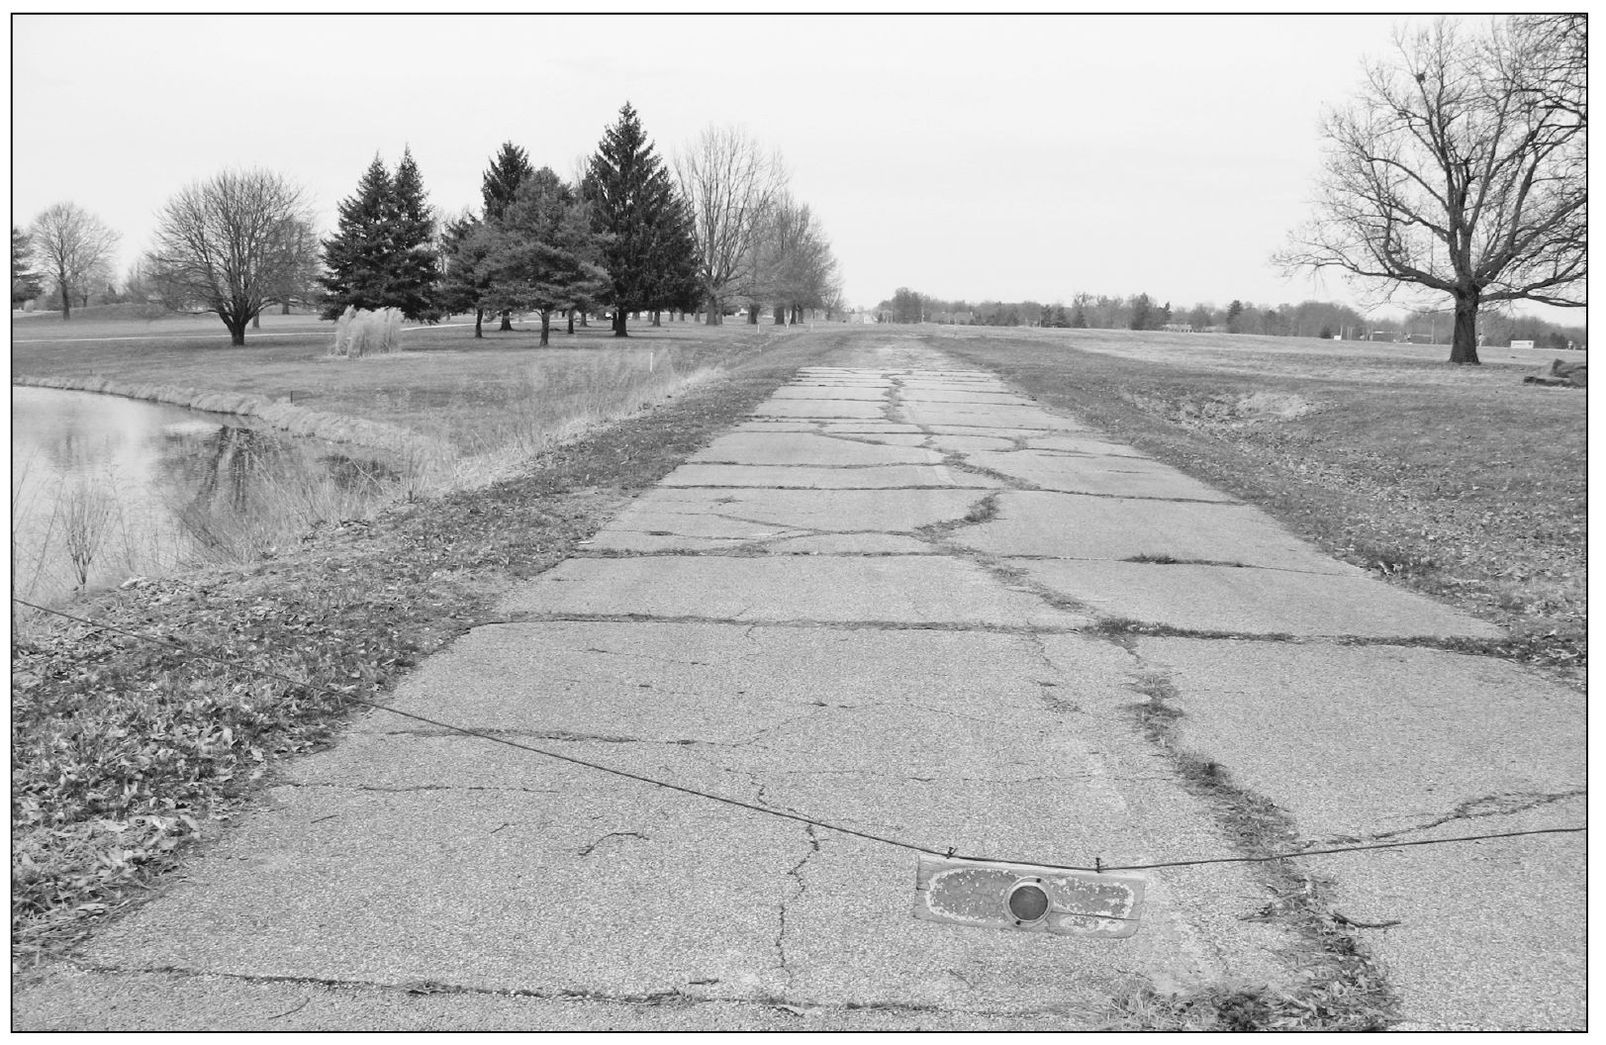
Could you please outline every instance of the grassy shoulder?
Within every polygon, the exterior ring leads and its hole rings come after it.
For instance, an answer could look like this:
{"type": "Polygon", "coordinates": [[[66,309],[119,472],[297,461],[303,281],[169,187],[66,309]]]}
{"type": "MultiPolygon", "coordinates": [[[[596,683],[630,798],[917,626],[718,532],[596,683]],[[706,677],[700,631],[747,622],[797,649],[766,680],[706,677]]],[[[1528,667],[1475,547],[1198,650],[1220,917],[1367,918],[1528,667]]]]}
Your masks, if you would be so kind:
{"type": "Polygon", "coordinates": [[[998,373],[1016,387],[1270,512],[1335,556],[1508,628],[1512,639],[1493,651],[1546,668],[1579,685],[1586,662],[1586,418],[1583,392],[1521,384],[1535,361],[1509,353],[1480,368],[1451,368],[1433,351],[1407,346],[1328,343],[1305,339],[1061,330],[976,335],[951,331],[933,341],[939,348],[998,373]]]}
{"type": "Polygon", "coordinates": [[[186,844],[235,815],[272,774],[276,761],[324,744],[345,716],[344,697],[380,700],[410,667],[473,627],[507,588],[554,565],[616,513],[629,497],[657,481],[804,366],[833,349],[841,335],[822,333],[770,338],[769,347],[652,411],[601,428],[548,450],[513,479],[428,500],[405,502],[367,522],[327,525],[307,535],[296,550],[243,568],[207,570],[86,597],[71,612],[217,653],[233,662],[306,680],[307,688],[294,687],[84,625],[40,620],[13,630],[13,943],[21,966],[72,941],[143,896],[176,863],[186,844]]]}

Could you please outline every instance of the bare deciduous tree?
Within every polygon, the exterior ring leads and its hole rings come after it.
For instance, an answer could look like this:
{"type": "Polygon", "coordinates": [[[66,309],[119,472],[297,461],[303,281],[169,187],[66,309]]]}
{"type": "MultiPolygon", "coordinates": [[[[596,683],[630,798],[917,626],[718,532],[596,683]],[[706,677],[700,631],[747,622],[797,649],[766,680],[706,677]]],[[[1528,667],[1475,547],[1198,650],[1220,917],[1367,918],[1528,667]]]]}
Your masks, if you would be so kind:
{"type": "Polygon", "coordinates": [[[781,192],[771,207],[758,244],[759,262],[754,294],[774,306],[777,322],[801,319],[802,309],[824,307],[835,291],[836,262],[824,233],[808,205],[796,202],[789,193],[781,192]]]}
{"type": "Polygon", "coordinates": [[[282,177],[266,170],[221,173],[208,181],[195,183],[174,196],[159,215],[156,244],[147,257],[151,276],[169,307],[216,313],[229,330],[232,345],[244,345],[246,327],[268,305],[285,297],[287,288],[296,286],[316,258],[316,238],[307,234],[309,227],[302,191],[282,177]]]}
{"type": "Polygon", "coordinates": [[[62,300],[64,320],[70,319],[71,301],[74,292],[86,295],[94,278],[107,272],[120,237],[99,219],[72,202],[63,202],[51,206],[35,218],[30,228],[30,243],[34,257],[44,265],[62,300]]]}
{"type": "Polygon", "coordinates": [[[1558,60],[1546,38],[1508,20],[1478,38],[1445,19],[1397,41],[1397,60],[1370,65],[1363,93],[1351,106],[1328,114],[1323,131],[1330,145],[1314,218],[1276,258],[1287,269],[1334,270],[1382,289],[1385,299],[1404,289],[1451,296],[1455,314],[1451,362],[1477,364],[1476,322],[1479,308],[1522,299],[1569,307],[1585,304],[1587,191],[1585,182],[1586,132],[1582,84],[1546,74],[1558,60]]]}
{"type": "Polygon", "coordinates": [[[785,185],[786,177],[779,156],[766,156],[755,141],[739,128],[706,128],[690,149],[677,156],[675,165],[682,196],[692,211],[700,260],[699,276],[708,309],[708,324],[721,323],[725,304],[731,297],[753,294],[760,255],[758,245],[771,209],[785,185]]]}

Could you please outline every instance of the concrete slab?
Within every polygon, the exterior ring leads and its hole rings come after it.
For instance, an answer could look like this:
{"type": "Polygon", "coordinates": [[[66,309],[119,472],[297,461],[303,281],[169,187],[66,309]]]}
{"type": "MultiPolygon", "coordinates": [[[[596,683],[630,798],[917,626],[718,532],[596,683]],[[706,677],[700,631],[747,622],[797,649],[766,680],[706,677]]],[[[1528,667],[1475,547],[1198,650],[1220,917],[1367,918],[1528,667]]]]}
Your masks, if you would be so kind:
{"type": "Polygon", "coordinates": [[[1101,494],[1110,496],[1224,502],[1235,500],[1230,496],[1175,469],[1148,459],[1104,456],[1073,456],[1030,450],[1009,452],[983,451],[966,453],[967,463],[1018,479],[1047,490],[1101,494]]]}
{"type": "MultiPolygon", "coordinates": [[[[1179,745],[1222,763],[1236,781],[1292,813],[1304,838],[1362,842],[1413,841],[1586,824],[1586,698],[1511,663],[1421,648],[1300,645],[1141,638],[1136,647],[1144,661],[1168,674],[1177,691],[1179,745]]],[[[1353,921],[1399,924],[1362,934],[1402,997],[1403,1030],[1579,1030],[1585,1028],[1585,848],[1582,835],[1542,835],[1314,858],[1303,863],[1328,881],[1333,906],[1353,921]]]]}
{"type": "Polygon", "coordinates": [[[1540,796],[1579,792],[1585,787],[1585,697],[1507,662],[1425,648],[1143,638],[1136,645],[1141,658],[1170,673],[1184,717],[1176,724],[1183,747],[1208,753],[1233,770],[1234,778],[1295,814],[1309,837],[1359,836],[1418,828],[1464,807],[1473,819],[1540,796]]]}
{"type": "Polygon", "coordinates": [[[1434,636],[1499,638],[1503,631],[1436,602],[1367,577],[1319,575],[1270,569],[1106,561],[1015,560],[1034,580],[1093,609],[1100,617],[1129,619],[1189,630],[1312,636],[1409,637],[1434,636]]]}
{"type": "Polygon", "coordinates": [[[1033,408],[1036,402],[1029,397],[1001,390],[949,386],[923,388],[903,386],[900,400],[904,405],[961,404],[972,406],[995,406],[1033,408]]]}
{"type": "Polygon", "coordinates": [[[862,441],[834,438],[808,433],[764,433],[742,432],[719,437],[710,445],[690,458],[691,463],[721,462],[754,465],[809,465],[831,467],[901,464],[929,465],[942,463],[943,455],[930,450],[885,446],[862,441]]]}
{"type": "Polygon", "coordinates": [[[715,487],[831,490],[836,489],[885,489],[930,487],[990,488],[995,485],[988,480],[940,465],[894,465],[851,468],[805,466],[754,466],[719,464],[684,464],[661,481],[665,487],[715,487]]]}
{"type": "Polygon", "coordinates": [[[1051,608],[1036,596],[1003,587],[982,568],[956,559],[926,557],[672,557],[566,560],[500,604],[499,612],[509,614],[578,615],[637,615],[654,617],[718,619],[746,623],[777,621],[862,622],[1059,627],[1074,628],[1090,622],[1087,617],[1051,608]]]}
{"type": "Polygon", "coordinates": [[[804,383],[789,385],[776,390],[771,401],[859,401],[880,403],[885,401],[892,385],[878,383],[844,383],[836,384],[804,383]]]}
{"type": "Polygon", "coordinates": [[[1046,435],[1035,433],[1025,439],[1026,448],[1044,451],[1061,451],[1069,453],[1133,457],[1147,457],[1142,452],[1128,445],[1109,441],[1089,435],[1056,434],[1046,435]]]}
{"type": "MultiPolygon", "coordinates": [[[[1375,923],[1398,921],[1396,927],[1364,933],[1366,944],[1400,996],[1402,1021],[1391,1029],[1402,1031],[1578,1031],[1587,1030],[1587,848],[1584,834],[1537,836],[1353,854],[1308,861],[1312,870],[1331,878],[1333,905],[1351,919],[1375,923]]],[[[1414,837],[1432,838],[1586,823],[1581,797],[1572,807],[1442,826],[1414,837]]]]}
{"type": "Polygon", "coordinates": [[[746,542],[777,539],[794,534],[906,534],[937,523],[962,519],[985,496],[984,492],[962,489],[919,489],[815,491],[731,488],[710,497],[708,491],[658,487],[638,498],[595,537],[589,547],[595,550],[661,550],[704,547],[694,541],[704,538],[746,542]]]}
{"type": "Polygon", "coordinates": [[[1064,419],[1036,407],[972,406],[961,404],[944,404],[929,403],[899,406],[897,414],[898,419],[924,426],[965,426],[979,428],[1002,428],[1053,431],[1066,427],[1064,419]]]}
{"type": "Polygon", "coordinates": [[[818,431],[830,435],[926,435],[925,430],[919,426],[902,422],[850,421],[828,421],[821,421],[818,431]]]}
{"type": "Polygon", "coordinates": [[[951,539],[963,546],[999,555],[1123,560],[1139,556],[1238,563],[1340,576],[1365,577],[1363,569],[1331,559],[1312,545],[1293,536],[1263,512],[1245,505],[1142,501],[1051,492],[1010,491],[999,494],[997,519],[956,532],[951,539]]]}
{"type": "MultiPolygon", "coordinates": [[[[397,695],[391,707],[426,715],[450,705],[458,723],[484,730],[678,745],[690,739],[699,744],[733,745],[772,740],[777,726],[834,709],[882,708],[922,719],[888,741],[901,746],[915,736],[944,736],[955,722],[974,723],[1009,712],[1029,713],[1042,726],[1037,674],[1013,662],[1031,643],[1016,635],[948,631],[811,629],[702,623],[554,621],[481,627],[425,663],[397,695]]],[[[1062,664],[1115,664],[1114,652],[1085,642],[1070,646],[1062,664]]],[[[423,728],[377,712],[361,719],[359,731],[423,728]]],[[[383,772],[376,782],[395,782],[410,770],[405,762],[383,772]]],[[[488,769],[472,769],[473,777],[454,775],[458,783],[486,784],[488,769]]],[[[938,751],[925,762],[952,768],[957,762],[938,751]]],[[[801,764],[814,766],[830,753],[820,748],[801,764]]]]}
{"type": "Polygon", "coordinates": [[[871,419],[884,417],[884,404],[879,402],[864,402],[848,400],[779,400],[771,399],[755,408],[753,417],[871,419]]]}
{"type": "MultiPolygon", "coordinates": [[[[932,424],[919,427],[919,431],[938,436],[980,436],[1011,439],[1031,439],[1053,434],[1046,429],[1034,427],[1014,427],[1006,425],[989,426],[977,424],[960,423],[956,424],[932,424]]],[[[1067,419],[1061,419],[1053,432],[1071,432],[1081,430],[1082,426],[1067,419]]]]}
{"type": "Polygon", "coordinates": [[[929,555],[944,554],[941,548],[920,539],[890,534],[862,533],[845,533],[841,534],[812,535],[778,539],[764,544],[763,551],[772,554],[820,555],[825,554],[929,555]]]}

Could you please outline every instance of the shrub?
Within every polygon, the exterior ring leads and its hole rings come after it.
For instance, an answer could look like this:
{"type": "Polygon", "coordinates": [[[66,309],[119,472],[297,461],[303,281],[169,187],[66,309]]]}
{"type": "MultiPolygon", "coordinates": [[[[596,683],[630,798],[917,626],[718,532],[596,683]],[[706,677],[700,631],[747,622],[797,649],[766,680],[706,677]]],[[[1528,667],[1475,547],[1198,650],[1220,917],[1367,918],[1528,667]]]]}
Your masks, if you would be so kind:
{"type": "Polygon", "coordinates": [[[401,312],[394,307],[375,311],[358,309],[349,305],[337,321],[332,354],[349,357],[357,357],[378,353],[390,353],[399,350],[402,317],[401,312]]]}

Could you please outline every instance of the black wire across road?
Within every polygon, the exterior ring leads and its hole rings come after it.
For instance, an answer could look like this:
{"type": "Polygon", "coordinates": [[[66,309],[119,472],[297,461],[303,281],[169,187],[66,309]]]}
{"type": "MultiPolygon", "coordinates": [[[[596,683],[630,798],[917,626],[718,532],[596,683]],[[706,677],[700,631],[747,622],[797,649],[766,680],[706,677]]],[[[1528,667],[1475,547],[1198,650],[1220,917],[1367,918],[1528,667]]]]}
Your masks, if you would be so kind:
{"type": "Polygon", "coordinates": [[[762,814],[929,855],[976,862],[1024,865],[1056,870],[1089,872],[1128,871],[1220,864],[1268,862],[1282,859],[1548,834],[1583,833],[1586,827],[1563,827],[1291,851],[1262,856],[1205,858],[1140,864],[1111,865],[1096,859],[1094,866],[1068,865],[958,853],[955,848],[941,849],[924,846],[761,805],[621,769],[383,705],[275,672],[246,665],[175,641],[56,610],[13,596],[13,603],[85,625],[184,653],[235,670],[278,681],[309,692],[330,695],[349,705],[364,707],[592,770],[762,814]]]}

